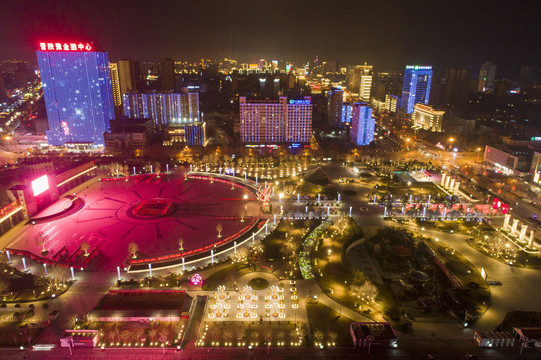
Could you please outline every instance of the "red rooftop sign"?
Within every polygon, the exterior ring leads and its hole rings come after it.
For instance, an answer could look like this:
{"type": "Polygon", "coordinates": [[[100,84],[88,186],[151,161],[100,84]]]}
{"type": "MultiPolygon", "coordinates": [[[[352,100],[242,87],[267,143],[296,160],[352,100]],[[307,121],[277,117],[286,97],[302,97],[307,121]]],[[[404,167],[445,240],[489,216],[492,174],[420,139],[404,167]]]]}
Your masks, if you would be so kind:
{"type": "Polygon", "coordinates": [[[63,43],[43,42],[39,42],[39,49],[42,51],[92,51],[92,46],[88,43],[63,43]]]}

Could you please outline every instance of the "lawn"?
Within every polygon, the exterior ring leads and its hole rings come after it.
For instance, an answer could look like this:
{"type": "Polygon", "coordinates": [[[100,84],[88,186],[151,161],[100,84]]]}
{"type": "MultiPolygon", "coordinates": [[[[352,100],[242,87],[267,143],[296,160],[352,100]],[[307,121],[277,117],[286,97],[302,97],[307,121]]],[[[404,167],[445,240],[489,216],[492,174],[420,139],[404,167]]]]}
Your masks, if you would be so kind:
{"type": "Polygon", "coordinates": [[[250,266],[244,263],[234,263],[225,266],[213,273],[208,277],[204,281],[202,289],[208,291],[217,290],[218,285],[225,285],[229,289],[233,289],[235,285],[234,283],[236,279],[245,274],[251,272],[250,266]]]}
{"type": "Polygon", "coordinates": [[[350,323],[354,321],[336,311],[318,302],[313,301],[306,304],[307,311],[313,343],[317,346],[321,343],[325,346],[333,346],[344,347],[353,346],[352,339],[349,331],[350,323]]]}
{"type": "Polygon", "coordinates": [[[293,322],[272,320],[274,321],[250,321],[240,322],[236,321],[228,322],[216,322],[210,321],[202,323],[199,336],[196,345],[200,347],[225,346],[238,347],[265,347],[269,345],[273,347],[305,346],[306,327],[304,323],[298,323],[297,325],[293,322]]]}
{"type": "Polygon", "coordinates": [[[179,344],[186,325],[184,320],[171,322],[138,323],[140,322],[93,322],[88,324],[88,328],[99,330],[100,337],[98,346],[113,347],[124,347],[161,346],[160,337],[165,336],[166,340],[166,345],[174,345],[179,344]]]}

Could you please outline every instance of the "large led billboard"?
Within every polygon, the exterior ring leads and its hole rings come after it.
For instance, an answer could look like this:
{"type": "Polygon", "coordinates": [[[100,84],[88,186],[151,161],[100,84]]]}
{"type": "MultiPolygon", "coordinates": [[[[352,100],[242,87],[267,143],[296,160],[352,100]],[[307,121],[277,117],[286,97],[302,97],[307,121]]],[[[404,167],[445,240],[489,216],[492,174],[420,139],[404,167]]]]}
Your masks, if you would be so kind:
{"type": "Polygon", "coordinates": [[[49,189],[48,179],[47,175],[44,175],[32,181],[31,184],[34,196],[37,196],[49,189]]]}

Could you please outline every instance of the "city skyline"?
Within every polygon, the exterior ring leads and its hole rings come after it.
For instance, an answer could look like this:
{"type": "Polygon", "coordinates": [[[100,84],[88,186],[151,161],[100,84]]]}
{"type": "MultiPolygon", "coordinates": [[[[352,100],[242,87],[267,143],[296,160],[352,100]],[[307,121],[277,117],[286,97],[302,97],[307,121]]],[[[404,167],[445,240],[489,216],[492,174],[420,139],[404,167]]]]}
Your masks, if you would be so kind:
{"type": "Polygon", "coordinates": [[[167,57],[194,61],[202,58],[219,59],[231,57],[240,61],[283,59],[298,62],[313,61],[317,55],[323,61],[338,61],[342,65],[368,62],[380,69],[399,69],[407,63],[424,63],[439,67],[461,67],[476,66],[490,60],[498,65],[498,72],[504,76],[514,75],[521,65],[538,65],[539,33],[534,13],[539,4],[532,2],[509,3],[500,1],[486,4],[455,3],[451,6],[429,2],[418,2],[406,5],[399,2],[380,4],[361,4],[312,2],[309,13],[304,4],[273,3],[260,12],[242,1],[218,2],[205,3],[206,7],[182,2],[171,4],[158,2],[150,8],[142,3],[137,6],[129,6],[123,0],[111,4],[102,1],[92,2],[93,6],[60,2],[55,6],[31,2],[6,5],[10,18],[0,24],[0,30],[5,34],[0,41],[3,58],[18,58],[33,61],[32,52],[40,40],[55,39],[93,41],[109,53],[112,60],[126,58],[157,61],[167,57]],[[356,39],[362,39],[363,46],[354,46],[356,39]],[[21,29],[17,23],[26,23],[21,29]]]}

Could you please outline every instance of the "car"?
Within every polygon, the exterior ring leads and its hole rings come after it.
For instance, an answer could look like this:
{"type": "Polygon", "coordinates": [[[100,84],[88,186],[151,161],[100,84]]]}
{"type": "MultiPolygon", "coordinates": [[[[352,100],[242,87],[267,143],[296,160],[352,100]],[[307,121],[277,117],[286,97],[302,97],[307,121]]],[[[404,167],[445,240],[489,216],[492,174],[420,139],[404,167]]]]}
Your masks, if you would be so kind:
{"type": "Polygon", "coordinates": [[[499,281],[487,281],[488,286],[489,285],[500,286],[503,284],[499,281]]]}

